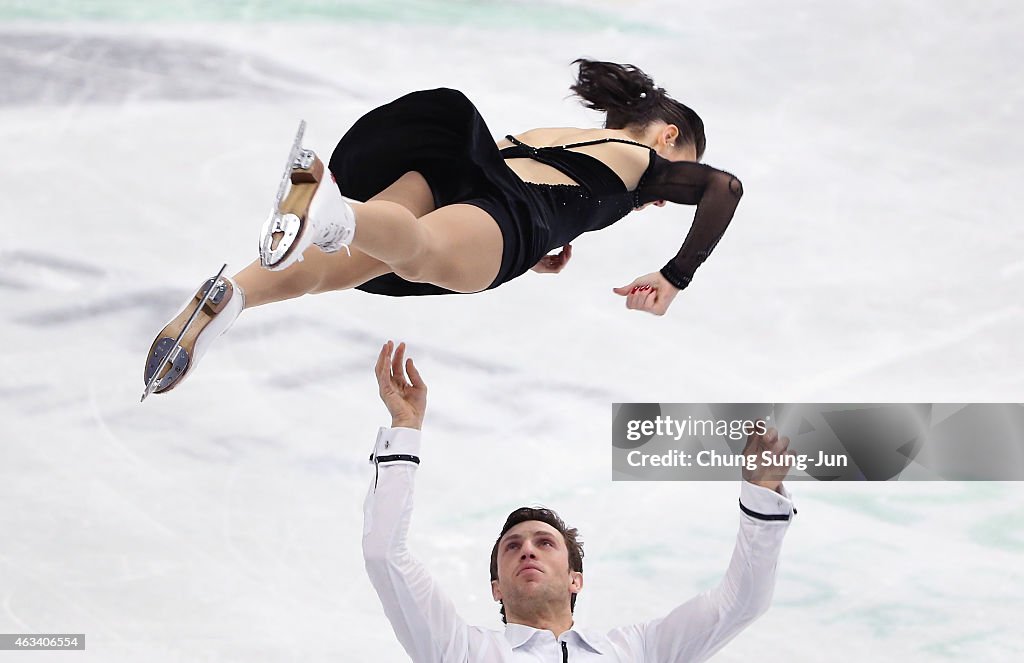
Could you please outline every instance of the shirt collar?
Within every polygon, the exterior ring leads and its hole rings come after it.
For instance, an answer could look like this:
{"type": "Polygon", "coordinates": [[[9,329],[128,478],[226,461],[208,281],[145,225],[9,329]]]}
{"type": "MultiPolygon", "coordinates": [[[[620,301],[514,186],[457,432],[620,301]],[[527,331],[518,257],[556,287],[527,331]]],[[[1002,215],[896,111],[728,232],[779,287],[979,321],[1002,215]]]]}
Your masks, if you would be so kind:
{"type": "MultiPolygon", "coordinates": [[[[525,645],[539,633],[546,633],[553,636],[550,631],[544,631],[525,625],[512,623],[505,626],[504,636],[513,650],[525,645]]],[[[579,642],[599,654],[604,654],[603,638],[593,633],[581,630],[575,625],[563,634],[562,639],[567,640],[575,638],[579,642]]]]}
{"type": "Polygon", "coordinates": [[[513,624],[506,624],[504,634],[513,650],[525,644],[537,634],[539,630],[525,625],[512,623],[513,624]]]}
{"type": "Polygon", "coordinates": [[[569,634],[575,634],[578,640],[592,650],[598,654],[604,654],[605,650],[603,637],[588,630],[579,629],[575,624],[574,627],[563,636],[564,637],[569,634]]]}

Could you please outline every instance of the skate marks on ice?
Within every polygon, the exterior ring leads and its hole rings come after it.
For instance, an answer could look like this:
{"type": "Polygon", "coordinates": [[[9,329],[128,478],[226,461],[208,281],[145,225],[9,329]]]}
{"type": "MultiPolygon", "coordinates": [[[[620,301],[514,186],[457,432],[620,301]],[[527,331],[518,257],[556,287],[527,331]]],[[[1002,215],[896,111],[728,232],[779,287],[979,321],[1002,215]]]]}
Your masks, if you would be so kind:
{"type": "Polygon", "coordinates": [[[13,251],[0,251],[0,289],[36,292],[45,291],[55,292],[77,290],[105,275],[104,270],[96,265],[43,252],[15,250],[13,251]]]}
{"type": "MultiPolygon", "coordinates": [[[[100,419],[115,429],[145,427],[148,418],[127,402],[117,405],[121,388],[133,381],[139,358],[157,330],[179,309],[187,293],[180,288],[125,274],[110,273],[97,263],[53,253],[20,250],[0,253],[0,290],[9,293],[12,315],[2,324],[12,335],[26,339],[19,361],[43,368],[26,381],[24,375],[9,386],[6,402],[17,401],[21,417],[35,419],[77,403],[81,399],[61,392],[59,371],[51,367],[55,355],[70,361],[77,354],[87,357],[83,377],[101,393],[100,419]]],[[[280,311],[255,311],[240,318],[226,338],[218,342],[210,356],[185,388],[204,390],[210,387],[251,389],[254,397],[275,398],[288,391],[314,398],[336,398],[340,392],[346,402],[365,399],[347,391],[372,375],[372,361],[385,337],[381,329],[364,321],[358,306],[338,308],[340,297],[303,303],[309,312],[289,313],[286,303],[280,311]],[[281,347],[295,348],[286,361],[278,361],[281,347]]],[[[498,354],[436,337],[425,343],[411,338],[413,354],[421,366],[430,368],[433,383],[446,385],[448,402],[477,402],[483,397],[492,416],[498,417],[503,407],[533,414],[518,419],[514,430],[521,434],[541,433],[561,426],[558,413],[550,411],[550,403],[572,403],[587,410],[587,417],[601,418],[614,393],[578,379],[538,375],[537,371],[498,354]]],[[[481,418],[456,407],[438,406],[432,416],[436,425],[453,434],[483,432],[481,418]]],[[[201,453],[208,460],[238,458],[239,447],[227,441],[201,453]]],[[[208,440],[211,432],[200,425],[193,431],[178,430],[208,440]]]]}
{"type": "Polygon", "coordinates": [[[183,302],[185,295],[180,288],[147,287],[139,288],[123,287],[140,280],[127,277],[122,281],[97,264],[42,251],[15,250],[0,252],[0,290],[10,290],[9,296],[24,296],[25,304],[13,307],[15,314],[12,319],[17,324],[40,328],[57,327],[88,321],[125,312],[143,311],[155,318],[168,315],[183,302]]]}
{"type": "Polygon", "coordinates": [[[66,389],[62,382],[67,377],[66,368],[73,366],[76,373],[96,354],[95,331],[75,324],[101,315],[139,306],[153,306],[144,293],[123,293],[124,301],[119,301],[114,281],[106,271],[98,265],[78,259],[41,251],[0,251],[0,292],[4,297],[6,314],[0,317],[0,331],[9,342],[0,357],[3,374],[0,378],[0,403],[16,407],[20,419],[44,417],[83,401],[83,397],[66,389]]]}
{"type": "Polygon", "coordinates": [[[359,97],[355,91],[286,67],[269,59],[204,43],[149,37],[91,35],[48,32],[0,31],[0,71],[4,71],[4,84],[0,89],[0,107],[42,104],[63,105],[157,101],[188,101],[237,98],[280,99],[281,94],[340,94],[359,97]]]}
{"type": "MultiPolygon", "coordinates": [[[[368,327],[352,320],[330,319],[325,317],[289,316],[255,324],[243,319],[231,330],[233,342],[260,344],[269,354],[282,343],[296,344],[297,335],[307,335],[312,347],[302,343],[310,351],[294,355],[291,362],[276,366],[265,378],[266,386],[273,389],[290,390],[337,384],[368,373],[384,339],[380,330],[368,327]],[[326,356],[319,350],[326,344],[339,349],[326,356]]],[[[506,401],[520,393],[522,398],[539,399],[549,402],[553,399],[567,399],[597,402],[603,405],[611,402],[612,392],[582,381],[538,377],[533,370],[518,363],[501,360],[469,349],[459,350],[456,345],[416,342],[411,351],[417,362],[436,371],[451,372],[459,376],[456,384],[470,383],[476,385],[484,392],[494,388],[506,401]]],[[[433,381],[448,383],[442,377],[433,381]]]]}
{"type": "Polygon", "coordinates": [[[63,306],[28,314],[17,319],[18,322],[35,327],[53,327],[78,323],[106,316],[112,316],[120,313],[146,310],[155,313],[162,313],[172,309],[175,304],[181,303],[182,298],[180,290],[169,289],[146,289],[105,296],[92,301],[74,302],[63,306]]]}
{"type": "MultiPolygon", "coordinates": [[[[14,324],[36,328],[70,327],[127,314],[143,318],[155,329],[178,308],[183,298],[181,288],[156,286],[130,287],[135,279],[115,279],[98,265],[50,253],[31,251],[0,252],[0,288],[15,291],[27,300],[15,309],[14,324]]],[[[327,343],[340,349],[333,358],[312,350],[308,357],[298,354],[293,361],[275,368],[264,376],[269,387],[288,390],[337,382],[367,370],[367,357],[375,356],[381,342],[381,333],[355,322],[294,314],[255,323],[243,317],[231,332],[231,344],[253,343],[269,347],[279,343],[293,343],[297,332],[311,337],[310,342],[327,343]]],[[[512,363],[446,347],[417,346],[418,356],[447,370],[472,374],[487,381],[514,384],[516,392],[528,392],[538,398],[576,398],[609,402],[611,392],[583,382],[541,379],[512,363]]]]}
{"type": "Polygon", "coordinates": [[[69,325],[119,313],[123,311],[147,310],[161,315],[180,303],[182,296],[179,289],[163,288],[120,289],[114,287],[112,277],[99,265],[44,252],[17,250],[8,252],[0,252],[0,289],[7,289],[30,299],[24,306],[14,307],[20,313],[12,319],[18,324],[41,328],[69,325]]]}

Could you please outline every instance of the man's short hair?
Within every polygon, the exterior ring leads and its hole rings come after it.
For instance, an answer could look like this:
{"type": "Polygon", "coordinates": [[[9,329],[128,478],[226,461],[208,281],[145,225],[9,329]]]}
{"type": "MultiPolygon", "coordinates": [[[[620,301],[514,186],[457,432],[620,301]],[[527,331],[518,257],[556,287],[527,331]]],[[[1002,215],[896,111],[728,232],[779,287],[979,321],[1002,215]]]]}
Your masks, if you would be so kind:
{"type": "MultiPolygon", "coordinates": [[[[490,563],[490,579],[495,582],[498,578],[498,548],[502,537],[513,527],[523,522],[532,521],[538,521],[548,524],[559,532],[562,536],[568,551],[568,557],[569,567],[571,571],[583,573],[583,543],[576,528],[569,528],[559,516],[552,510],[540,507],[520,507],[510,513],[495,542],[491,552],[490,563]]],[[[570,611],[574,610],[577,595],[573,593],[570,599],[570,611]]],[[[503,602],[500,611],[503,623],[507,623],[503,602]]]]}

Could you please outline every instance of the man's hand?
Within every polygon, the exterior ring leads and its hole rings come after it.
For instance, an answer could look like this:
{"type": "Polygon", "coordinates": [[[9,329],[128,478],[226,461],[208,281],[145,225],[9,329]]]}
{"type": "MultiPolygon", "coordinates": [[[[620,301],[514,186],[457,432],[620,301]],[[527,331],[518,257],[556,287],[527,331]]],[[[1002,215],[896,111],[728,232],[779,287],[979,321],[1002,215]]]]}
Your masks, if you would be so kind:
{"type": "Polygon", "coordinates": [[[377,376],[380,396],[392,417],[392,427],[400,427],[421,429],[426,405],[427,388],[411,359],[405,360],[404,356],[406,347],[404,342],[399,344],[395,353],[393,341],[388,341],[382,348],[376,363],[375,371],[377,376]]]}
{"type": "Polygon", "coordinates": [[[557,274],[565,267],[571,258],[572,252],[571,244],[566,244],[558,254],[544,256],[531,270],[540,273],[546,273],[557,274]]]}
{"type": "Polygon", "coordinates": [[[747,443],[743,451],[744,456],[756,456],[757,467],[753,469],[744,468],[742,473],[744,480],[776,491],[790,469],[786,457],[792,455],[787,451],[790,441],[788,437],[779,437],[777,430],[773,428],[768,428],[763,436],[755,432],[748,436],[747,443]],[[775,462],[766,461],[764,455],[766,451],[775,462]]]}
{"type": "Polygon", "coordinates": [[[626,297],[626,307],[630,309],[645,311],[658,316],[664,315],[671,303],[679,292],[677,288],[667,281],[658,271],[638,278],[628,285],[612,289],[616,294],[626,297]]]}

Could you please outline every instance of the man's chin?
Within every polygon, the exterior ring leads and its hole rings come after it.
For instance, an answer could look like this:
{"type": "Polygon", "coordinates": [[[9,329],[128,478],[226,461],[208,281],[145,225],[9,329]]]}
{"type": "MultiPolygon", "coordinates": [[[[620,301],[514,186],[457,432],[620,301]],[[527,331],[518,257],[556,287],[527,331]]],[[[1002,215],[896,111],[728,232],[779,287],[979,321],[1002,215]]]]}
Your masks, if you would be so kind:
{"type": "Polygon", "coordinates": [[[538,609],[546,611],[553,604],[558,603],[563,595],[559,589],[540,582],[531,582],[529,583],[518,583],[511,596],[506,597],[506,607],[519,616],[537,613],[538,609]]]}
{"type": "Polygon", "coordinates": [[[518,586],[524,593],[532,595],[537,593],[538,589],[544,587],[545,585],[541,576],[537,576],[535,577],[519,577],[517,584],[518,586]]]}

